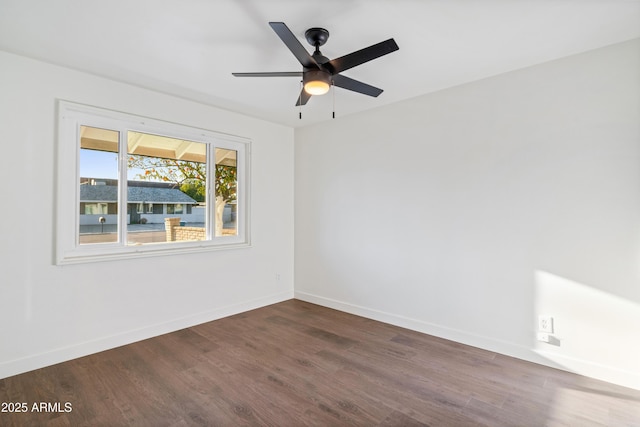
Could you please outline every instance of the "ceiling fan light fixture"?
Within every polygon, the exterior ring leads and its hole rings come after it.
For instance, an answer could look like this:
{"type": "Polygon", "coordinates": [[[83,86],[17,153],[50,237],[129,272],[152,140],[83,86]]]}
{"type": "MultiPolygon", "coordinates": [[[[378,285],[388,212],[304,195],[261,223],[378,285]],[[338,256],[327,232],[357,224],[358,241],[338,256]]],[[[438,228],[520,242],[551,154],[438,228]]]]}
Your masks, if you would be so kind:
{"type": "Polygon", "coordinates": [[[329,91],[331,83],[331,77],[329,73],[325,71],[321,70],[313,70],[305,72],[303,79],[304,83],[304,90],[310,95],[324,95],[329,91]]]}
{"type": "Polygon", "coordinates": [[[307,93],[311,95],[322,95],[326,94],[329,90],[330,86],[327,82],[316,80],[318,81],[310,81],[305,84],[304,88],[307,93]]]}

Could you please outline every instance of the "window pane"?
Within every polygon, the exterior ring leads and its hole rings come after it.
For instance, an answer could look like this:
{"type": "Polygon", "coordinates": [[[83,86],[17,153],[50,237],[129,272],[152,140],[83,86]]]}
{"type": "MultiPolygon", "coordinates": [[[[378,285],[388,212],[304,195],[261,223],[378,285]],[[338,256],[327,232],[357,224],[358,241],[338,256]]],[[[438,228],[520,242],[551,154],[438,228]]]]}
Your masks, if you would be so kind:
{"type": "Polygon", "coordinates": [[[226,149],[216,148],[215,152],[216,162],[215,169],[216,173],[215,228],[215,236],[232,235],[237,235],[237,224],[236,220],[237,214],[237,151],[226,149]]]}
{"type": "Polygon", "coordinates": [[[206,201],[206,158],[207,144],[145,133],[129,131],[127,145],[128,143],[127,243],[136,245],[171,241],[206,240],[207,236],[205,223],[206,201]],[[186,206],[191,206],[191,213],[187,213],[186,206]]]}
{"type": "Polygon", "coordinates": [[[86,126],[80,126],[80,199],[79,244],[118,242],[117,198],[118,190],[118,148],[119,132],[115,131],[86,126]]]}

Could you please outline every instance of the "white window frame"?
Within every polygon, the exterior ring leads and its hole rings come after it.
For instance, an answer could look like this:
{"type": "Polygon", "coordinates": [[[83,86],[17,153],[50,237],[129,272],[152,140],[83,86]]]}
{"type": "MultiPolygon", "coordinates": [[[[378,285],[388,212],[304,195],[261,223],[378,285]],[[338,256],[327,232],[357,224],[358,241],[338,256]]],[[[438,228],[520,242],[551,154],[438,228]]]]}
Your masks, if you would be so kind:
{"type": "Polygon", "coordinates": [[[59,100],[58,105],[58,122],[56,218],[56,261],[58,265],[176,254],[180,254],[250,246],[249,220],[250,216],[250,161],[251,141],[246,138],[105,109],[59,100]],[[126,230],[127,204],[125,186],[121,184],[127,181],[127,160],[126,143],[128,130],[206,143],[209,151],[208,160],[208,177],[215,173],[215,148],[222,148],[237,151],[237,202],[238,206],[237,225],[237,234],[232,236],[214,236],[215,224],[215,202],[214,185],[208,186],[206,223],[207,239],[200,241],[184,241],[135,245],[126,245],[126,230]],[[80,193],[79,185],[80,173],[80,125],[120,131],[119,170],[119,237],[116,243],[79,244],[79,234],[80,214],[78,209],[80,193]]]}

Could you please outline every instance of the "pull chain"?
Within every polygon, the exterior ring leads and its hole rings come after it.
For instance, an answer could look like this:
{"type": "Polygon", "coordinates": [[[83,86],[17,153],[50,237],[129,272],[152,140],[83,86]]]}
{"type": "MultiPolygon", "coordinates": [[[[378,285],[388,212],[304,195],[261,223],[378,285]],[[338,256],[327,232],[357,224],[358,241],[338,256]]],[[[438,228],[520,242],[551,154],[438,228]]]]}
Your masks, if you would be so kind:
{"type": "Polygon", "coordinates": [[[335,119],[335,85],[332,79],[331,91],[332,89],[333,107],[332,118],[335,119]]]}
{"type": "Polygon", "coordinates": [[[303,81],[300,81],[300,88],[298,104],[299,104],[299,118],[301,121],[302,115],[302,106],[301,99],[303,87],[303,81]]]}

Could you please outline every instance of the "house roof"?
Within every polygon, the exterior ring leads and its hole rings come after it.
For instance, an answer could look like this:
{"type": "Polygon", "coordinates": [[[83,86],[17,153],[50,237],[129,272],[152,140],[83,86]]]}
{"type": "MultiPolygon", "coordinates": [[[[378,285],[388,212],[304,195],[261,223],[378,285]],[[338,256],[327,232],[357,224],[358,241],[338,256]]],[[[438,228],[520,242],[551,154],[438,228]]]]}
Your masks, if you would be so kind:
{"type": "MultiPolygon", "coordinates": [[[[145,202],[146,203],[173,203],[196,204],[197,202],[189,196],[178,189],[168,188],[140,187],[128,187],[128,201],[131,203],[145,202]]],[[[117,199],[117,187],[104,185],[80,185],[80,202],[115,202],[117,199]]]]}

